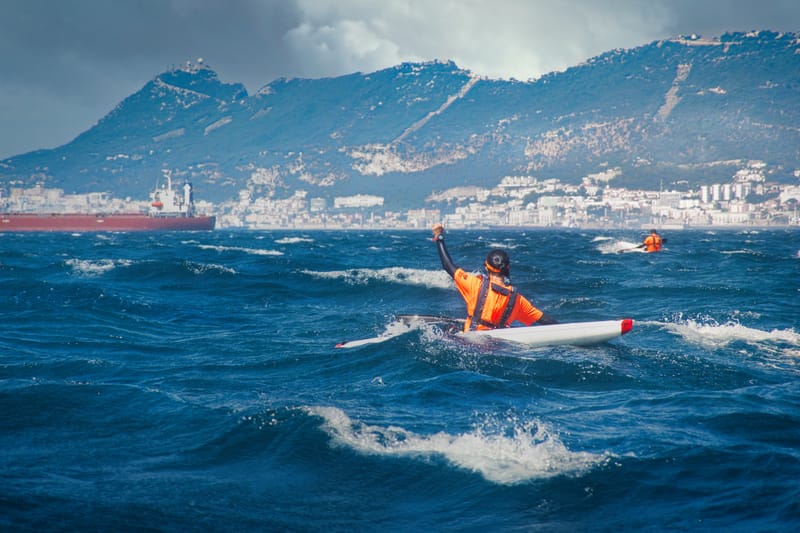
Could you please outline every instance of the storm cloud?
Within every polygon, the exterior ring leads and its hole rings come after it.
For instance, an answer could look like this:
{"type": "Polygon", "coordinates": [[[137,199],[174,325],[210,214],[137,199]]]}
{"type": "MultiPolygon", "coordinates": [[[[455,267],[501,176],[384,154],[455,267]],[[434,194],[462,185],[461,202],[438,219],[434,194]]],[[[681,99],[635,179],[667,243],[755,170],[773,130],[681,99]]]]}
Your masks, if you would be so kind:
{"type": "Polygon", "coordinates": [[[0,133],[0,158],[66,143],[100,119],[124,98],[139,90],[150,79],[175,65],[202,57],[225,82],[243,82],[250,93],[281,76],[314,78],[377,70],[407,61],[452,60],[479,75],[495,78],[535,79],[545,73],[562,70],[613,48],[629,48],[680,35],[696,34],[712,37],[731,31],[767,30],[800,31],[800,4],[793,0],[548,0],[379,0],[58,0],[4,0],[0,28],[0,117],[4,125],[0,133]]]}

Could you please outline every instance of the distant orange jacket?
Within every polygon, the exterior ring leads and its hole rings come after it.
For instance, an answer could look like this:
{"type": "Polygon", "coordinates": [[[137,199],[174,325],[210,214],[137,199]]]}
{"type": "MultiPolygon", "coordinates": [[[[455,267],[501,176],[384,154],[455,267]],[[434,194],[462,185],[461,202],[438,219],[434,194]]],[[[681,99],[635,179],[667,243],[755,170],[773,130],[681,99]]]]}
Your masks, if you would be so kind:
{"type": "Polygon", "coordinates": [[[502,277],[491,275],[488,279],[488,288],[482,309],[476,309],[484,279],[483,275],[469,274],[459,267],[453,276],[456,286],[466,303],[468,316],[464,328],[464,332],[473,329],[484,330],[507,326],[516,321],[529,326],[540,319],[543,313],[524,297],[513,291],[513,287],[504,283],[502,277]],[[513,308],[508,309],[513,293],[514,295],[513,308]]]}
{"type": "Polygon", "coordinates": [[[662,246],[662,239],[659,235],[655,234],[651,234],[644,240],[644,244],[646,247],[646,252],[656,252],[661,250],[662,246]]]}

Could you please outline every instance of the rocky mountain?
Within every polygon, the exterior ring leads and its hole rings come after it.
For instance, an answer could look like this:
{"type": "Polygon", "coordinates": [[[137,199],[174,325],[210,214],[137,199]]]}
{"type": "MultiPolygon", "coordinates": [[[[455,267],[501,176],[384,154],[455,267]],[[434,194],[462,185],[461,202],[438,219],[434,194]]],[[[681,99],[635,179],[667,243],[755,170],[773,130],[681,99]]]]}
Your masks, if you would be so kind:
{"type": "Polygon", "coordinates": [[[796,182],[793,172],[800,167],[800,34],[764,32],[732,33],[712,40],[694,36],[654,42],[634,49],[610,51],[571,68],[529,82],[480,78],[450,62],[408,63],[376,72],[321,79],[277,79],[250,96],[242,84],[223,83],[209,66],[194,63],[160,74],[72,142],[52,150],[40,150],[0,161],[0,187],[43,185],[73,192],[107,191],[118,197],[144,198],[167,169],[174,177],[191,179],[200,198],[217,202],[238,198],[245,190],[252,196],[287,197],[299,189],[323,198],[361,193],[385,196],[387,208],[421,207],[432,193],[461,185],[494,186],[504,175],[528,175],[577,183],[586,175],[618,167],[614,185],[657,189],[659,184],[692,186],[729,180],[742,162],[755,159],[767,162],[771,180],[796,182]]]}

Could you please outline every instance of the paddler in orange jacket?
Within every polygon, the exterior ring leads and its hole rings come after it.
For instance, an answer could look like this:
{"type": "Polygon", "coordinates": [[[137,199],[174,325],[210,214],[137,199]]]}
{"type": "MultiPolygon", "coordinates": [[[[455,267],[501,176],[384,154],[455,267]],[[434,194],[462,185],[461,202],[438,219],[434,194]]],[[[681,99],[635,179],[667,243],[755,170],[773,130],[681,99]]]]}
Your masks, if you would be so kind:
{"type": "Polygon", "coordinates": [[[432,227],[434,241],[437,245],[439,256],[444,270],[450,274],[466,303],[468,316],[463,331],[492,329],[506,327],[517,321],[529,326],[535,322],[542,324],[557,324],[556,320],[532,305],[530,301],[518,293],[511,285],[508,277],[510,272],[510,263],[508,255],[502,250],[497,249],[489,251],[485,263],[486,275],[476,275],[468,273],[453,264],[444,242],[444,228],[440,223],[432,227]]]}
{"type": "Polygon", "coordinates": [[[663,240],[656,230],[652,228],[650,235],[646,237],[643,243],[638,248],[645,248],[647,253],[661,251],[663,240]]]}

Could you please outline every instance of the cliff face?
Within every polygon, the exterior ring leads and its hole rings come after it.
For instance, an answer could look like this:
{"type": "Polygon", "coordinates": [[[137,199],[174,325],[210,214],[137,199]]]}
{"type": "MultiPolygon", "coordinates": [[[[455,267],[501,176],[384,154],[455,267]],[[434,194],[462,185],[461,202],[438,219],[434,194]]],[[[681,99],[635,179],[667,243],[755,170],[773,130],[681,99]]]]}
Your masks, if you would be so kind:
{"type": "Polygon", "coordinates": [[[0,162],[0,186],[44,184],[71,192],[106,191],[118,197],[144,197],[167,168],[175,178],[190,178],[202,199],[221,201],[236,197],[243,191],[275,198],[288,196],[300,188],[319,198],[360,193],[385,195],[388,209],[419,206],[431,192],[457,186],[491,186],[506,174],[524,174],[576,183],[585,175],[619,167],[614,185],[648,188],[679,180],[695,185],[729,179],[743,160],[758,159],[768,163],[772,178],[789,180],[800,165],[800,45],[798,34],[757,33],[729,34],[717,39],[677,39],[652,43],[635,49],[611,51],[572,68],[528,82],[481,79],[449,62],[405,64],[377,72],[322,79],[277,79],[250,96],[241,84],[226,84],[206,65],[192,65],[160,74],[88,130],[63,147],[20,155],[0,162]]]}

